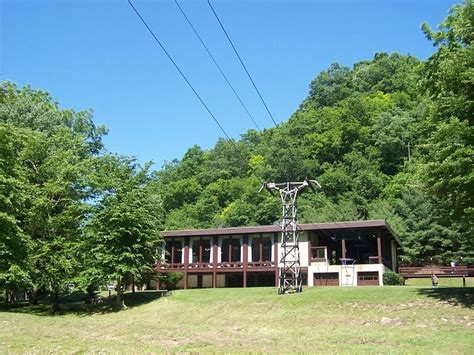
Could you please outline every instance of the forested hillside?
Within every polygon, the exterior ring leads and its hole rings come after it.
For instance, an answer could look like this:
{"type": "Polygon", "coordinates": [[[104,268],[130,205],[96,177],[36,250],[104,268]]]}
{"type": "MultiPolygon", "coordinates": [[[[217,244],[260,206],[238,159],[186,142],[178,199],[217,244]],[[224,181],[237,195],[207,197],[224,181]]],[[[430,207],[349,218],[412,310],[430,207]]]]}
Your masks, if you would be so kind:
{"type": "Polygon", "coordinates": [[[423,24],[423,31],[436,48],[435,53],[425,62],[408,55],[377,53],[372,60],[355,63],[351,69],[335,63],[311,82],[308,96],[287,122],[262,132],[250,130],[237,142],[219,140],[213,149],[205,151],[196,146],[189,149],[182,160],[169,163],[157,174],[166,217],[165,228],[172,229],[270,224],[279,218],[280,208],[278,199],[257,191],[262,181],[298,181],[307,177],[319,180],[323,189],[317,194],[306,192],[299,201],[300,222],[319,222],[382,218],[388,220],[403,241],[406,263],[420,263],[431,260],[444,263],[452,260],[473,262],[474,238],[472,225],[474,188],[472,119],[473,113],[473,4],[469,1],[465,7],[455,7],[437,32],[423,24]]]}
{"type": "Polygon", "coordinates": [[[47,93],[27,87],[18,89],[12,82],[2,82],[0,90],[0,287],[7,290],[28,289],[33,301],[38,291],[48,290],[57,304],[59,293],[72,281],[91,290],[109,280],[127,281],[143,278],[157,254],[162,229],[171,229],[270,224],[279,219],[279,201],[267,193],[256,193],[263,181],[281,182],[309,178],[318,180],[323,188],[316,194],[305,192],[299,200],[300,222],[318,222],[386,218],[403,241],[405,263],[416,264],[427,261],[474,263],[474,176],[473,161],[474,3],[470,0],[455,8],[436,31],[423,24],[423,31],[434,46],[434,53],[428,60],[422,61],[409,55],[377,53],[373,59],[356,63],[350,68],[335,63],[311,81],[308,96],[287,122],[261,132],[249,130],[237,141],[218,140],[213,149],[203,150],[197,146],[191,147],[182,159],[168,163],[160,170],[152,172],[149,164],[141,168],[133,159],[106,153],[101,140],[107,129],[94,125],[91,113],[61,109],[47,93]]]}

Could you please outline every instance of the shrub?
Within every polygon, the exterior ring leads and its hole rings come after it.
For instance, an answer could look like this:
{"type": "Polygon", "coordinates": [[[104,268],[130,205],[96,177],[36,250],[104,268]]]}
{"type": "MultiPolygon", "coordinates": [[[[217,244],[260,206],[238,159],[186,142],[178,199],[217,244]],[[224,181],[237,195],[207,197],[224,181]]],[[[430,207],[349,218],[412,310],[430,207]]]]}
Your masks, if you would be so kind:
{"type": "Polygon", "coordinates": [[[184,277],[184,273],[180,272],[172,272],[168,273],[164,273],[159,275],[158,277],[163,286],[168,290],[172,290],[176,288],[176,284],[184,277]]]}
{"type": "Polygon", "coordinates": [[[383,284],[386,285],[403,285],[404,283],[404,279],[398,274],[394,272],[387,272],[383,274],[383,284]]]}

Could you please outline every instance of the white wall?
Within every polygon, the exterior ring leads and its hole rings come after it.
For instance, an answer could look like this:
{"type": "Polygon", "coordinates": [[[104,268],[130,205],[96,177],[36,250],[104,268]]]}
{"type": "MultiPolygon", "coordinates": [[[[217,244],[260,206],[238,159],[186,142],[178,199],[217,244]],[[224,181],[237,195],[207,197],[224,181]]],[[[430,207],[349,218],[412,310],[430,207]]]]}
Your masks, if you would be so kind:
{"type": "Polygon", "coordinates": [[[345,267],[341,265],[330,265],[326,262],[312,262],[308,269],[308,286],[314,286],[314,273],[335,272],[339,273],[339,286],[357,286],[357,276],[358,272],[378,272],[379,278],[379,285],[383,287],[383,273],[390,270],[382,264],[358,264],[353,266],[349,266],[345,267]]]}
{"type": "Polygon", "coordinates": [[[309,232],[305,231],[300,234],[299,239],[300,262],[301,267],[305,267],[309,266],[309,248],[308,233],[309,232]]]}

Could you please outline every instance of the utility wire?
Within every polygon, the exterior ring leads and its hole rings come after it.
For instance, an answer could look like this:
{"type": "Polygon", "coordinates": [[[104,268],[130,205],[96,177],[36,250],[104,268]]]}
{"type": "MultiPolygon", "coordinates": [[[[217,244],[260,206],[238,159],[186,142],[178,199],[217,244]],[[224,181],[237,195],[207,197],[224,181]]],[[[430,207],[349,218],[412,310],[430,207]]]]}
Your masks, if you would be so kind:
{"type": "Polygon", "coordinates": [[[207,0],[207,2],[213,13],[220,25],[220,26],[232,47],[240,62],[251,82],[267,111],[269,115],[275,126],[277,126],[277,124],[274,118],[269,109],[256,85],[239,54],[234,45],[223,25],[219,18],[210,1],[211,0],[207,0]]]}
{"type": "Polygon", "coordinates": [[[208,48],[197,31],[180,5],[177,0],[175,0],[175,3],[191,28],[208,54],[226,82],[231,89],[245,111],[257,129],[257,130],[261,131],[258,125],[249,111],[243,102],[241,98],[232,85],[225,74],[213,55],[208,48]]]}
{"type": "Polygon", "coordinates": [[[227,133],[217,119],[203,100],[194,88],[190,82],[170,55],[143,18],[139,12],[132,3],[131,0],[127,0],[129,4],[143,23],[153,37],[156,42],[161,48],[164,52],[168,58],[170,60],[196,96],[204,107],[227,138],[228,139],[233,142],[227,133]]]}

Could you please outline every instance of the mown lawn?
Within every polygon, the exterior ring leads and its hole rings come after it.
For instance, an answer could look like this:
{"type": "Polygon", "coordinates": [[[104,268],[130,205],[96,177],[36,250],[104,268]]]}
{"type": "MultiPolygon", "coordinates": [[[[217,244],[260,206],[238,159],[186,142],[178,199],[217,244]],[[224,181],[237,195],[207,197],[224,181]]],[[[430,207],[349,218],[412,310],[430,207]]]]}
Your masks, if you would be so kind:
{"type": "MultiPolygon", "coordinates": [[[[454,277],[456,278],[443,278],[441,277],[437,280],[439,281],[438,286],[441,287],[462,287],[463,283],[462,278],[454,277]]],[[[431,286],[431,278],[414,278],[412,279],[406,279],[406,286],[431,286]]],[[[466,287],[474,287],[474,277],[466,277],[466,287]]]]}
{"type": "Polygon", "coordinates": [[[107,306],[88,309],[79,304],[64,308],[66,314],[47,317],[45,307],[21,307],[14,309],[4,308],[0,315],[0,353],[81,352],[250,352],[313,352],[442,353],[474,353],[474,288],[388,287],[330,288],[306,288],[302,294],[278,296],[274,288],[222,289],[181,290],[168,297],[156,298],[149,292],[136,295],[135,306],[117,313],[109,311],[107,306]]]}

